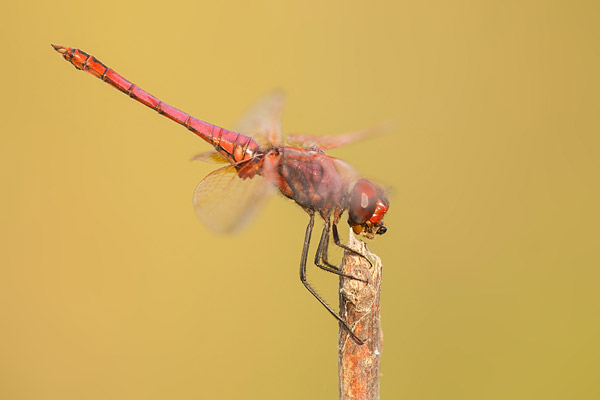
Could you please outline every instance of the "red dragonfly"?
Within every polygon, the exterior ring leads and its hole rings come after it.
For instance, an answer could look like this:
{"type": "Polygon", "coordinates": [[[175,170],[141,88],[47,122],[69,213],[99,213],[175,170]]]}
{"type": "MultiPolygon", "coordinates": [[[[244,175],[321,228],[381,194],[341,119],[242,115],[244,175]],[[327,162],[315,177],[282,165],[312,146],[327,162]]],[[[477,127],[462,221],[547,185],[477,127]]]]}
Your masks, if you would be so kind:
{"type": "Polygon", "coordinates": [[[318,294],[307,281],[306,266],[309,247],[316,213],[324,219],[324,226],[314,259],[315,265],[323,270],[348,278],[361,280],[343,273],[327,260],[330,230],[336,246],[357,253],[340,242],[337,226],[343,212],[348,209],[348,223],[355,233],[371,239],[387,230],[382,219],[390,206],[383,189],[363,178],[348,164],[325,154],[324,150],[331,149],[366,136],[373,131],[365,131],[330,137],[288,136],[286,146],[282,137],[280,118],[284,98],[279,92],[262,100],[243,119],[239,131],[253,134],[254,138],[201,121],[163,102],[124,78],[92,56],[80,50],[62,46],[52,45],[64,58],[78,69],[86,71],[168,118],[184,126],[214,147],[213,151],[197,155],[193,159],[228,164],[207,175],[198,185],[194,194],[193,202],[198,218],[217,232],[232,232],[245,224],[273,185],[285,196],[293,200],[308,213],[310,218],[306,230],[300,265],[300,279],[309,292],[330,312],[357,343],[363,343],[346,323],[318,294]]]}

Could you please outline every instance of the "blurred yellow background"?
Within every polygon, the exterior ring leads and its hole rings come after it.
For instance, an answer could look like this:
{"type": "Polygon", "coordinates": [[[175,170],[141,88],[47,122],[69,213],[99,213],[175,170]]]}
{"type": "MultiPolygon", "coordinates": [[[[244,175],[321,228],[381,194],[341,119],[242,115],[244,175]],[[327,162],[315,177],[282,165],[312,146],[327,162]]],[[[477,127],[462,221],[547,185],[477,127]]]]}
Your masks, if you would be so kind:
{"type": "MultiPolygon", "coordinates": [[[[65,62],[50,46],[50,42],[83,49],[162,100],[211,123],[230,128],[251,102],[276,87],[288,93],[283,129],[288,133],[335,134],[395,119],[397,127],[393,133],[333,151],[366,175],[392,188],[387,234],[368,244],[384,261],[382,399],[600,399],[599,245],[600,37],[597,2],[536,1],[494,2],[319,2],[240,1],[234,2],[24,2],[6,3],[1,18],[3,88],[0,156],[3,192],[0,201],[0,399],[288,399],[337,397],[336,323],[298,281],[298,267],[307,214],[288,200],[275,197],[248,230],[231,237],[214,235],[197,221],[190,202],[195,185],[215,166],[188,162],[190,156],[210,148],[190,133],[65,62]]],[[[309,278],[336,308],[337,278],[309,266],[309,278]]]]}

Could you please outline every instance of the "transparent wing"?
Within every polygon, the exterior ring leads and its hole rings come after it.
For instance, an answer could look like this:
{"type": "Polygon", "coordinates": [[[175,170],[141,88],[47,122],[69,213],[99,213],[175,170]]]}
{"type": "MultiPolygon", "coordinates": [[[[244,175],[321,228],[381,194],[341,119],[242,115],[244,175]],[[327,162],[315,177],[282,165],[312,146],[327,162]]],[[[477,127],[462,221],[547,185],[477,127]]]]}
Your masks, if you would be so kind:
{"type": "Polygon", "coordinates": [[[334,136],[320,136],[300,135],[294,134],[286,136],[286,140],[289,145],[307,148],[314,148],[316,147],[325,150],[336,148],[356,141],[382,134],[392,130],[392,123],[387,123],[378,126],[363,130],[334,136]]]}
{"type": "Polygon", "coordinates": [[[202,161],[210,163],[220,164],[229,163],[229,161],[222,155],[214,150],[209,151],[197,154],[191,157],[190,161],[202,161]]]}
{"type": "Polygon", "coordinates": [[[332,160],[342,182],[346,185],[353,185],[361,176],[357,170],[353,168],[350,164],[340,159],[329,156],[326,156],[331,160],[332,160]]]}
{"type": "Polygon", "coordinates": [[[238,123],[236,131],[254,138],[260,144],[265,144],[278,145],[283,144],[281,121],[281,116],[285,98],[282,91],[275,91],[257,101],[246,113],[238,123]]]}
{"type": "Polygon", "coordinates": [[[196,187],[193,198],[194,208],[199,219],[212,230],[218,233],[231,233],[240,229],[250,222],[252,218],[265,202],[267,195],[272,192],[272,185],[266,180],[260,176],[255,176],[251,179],[242,179],[237,176],[235,165],[228,165],[212,172],[203,179],[196,187]]]}

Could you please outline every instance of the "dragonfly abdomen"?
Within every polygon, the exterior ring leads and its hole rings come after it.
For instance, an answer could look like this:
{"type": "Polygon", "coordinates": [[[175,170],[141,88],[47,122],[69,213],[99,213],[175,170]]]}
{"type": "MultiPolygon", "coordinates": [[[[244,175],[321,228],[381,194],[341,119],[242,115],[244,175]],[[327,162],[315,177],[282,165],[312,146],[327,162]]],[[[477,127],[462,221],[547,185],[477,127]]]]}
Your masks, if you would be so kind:
{"type": "Polygon", "coordinates": [[[234,163],[253,158],[260,149],[260,147],[255,140],[247,136],[218,127],[214,127],[216,128],[212,136],[212,143],[216,150],[218,152],[225,156],[231,163],[234,163]]]}
{"type": "Polygon", "coordinates": [[[65,59],[78,69],[83,70],[106,82],[132,98],[172,120],[184,126],[201,138],[214,146],[217,151],[227,158],[230,162],[235,163],[252,158],[260,146],[251,138],[200,120],[160,100],[123,77],[112,69],[106,66],[96,58],[80,50],[63,46],[52,45],[55,50],[62,54],[65,59]]]}

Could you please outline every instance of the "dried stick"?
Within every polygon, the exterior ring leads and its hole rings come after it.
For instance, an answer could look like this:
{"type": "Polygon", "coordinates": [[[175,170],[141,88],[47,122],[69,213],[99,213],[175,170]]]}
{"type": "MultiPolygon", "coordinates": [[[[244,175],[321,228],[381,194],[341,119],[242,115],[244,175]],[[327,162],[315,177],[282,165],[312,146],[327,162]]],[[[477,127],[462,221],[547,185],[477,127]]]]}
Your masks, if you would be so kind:
{"type": "Polygon", "coordinates": [[[339,376],[339,399],[344,400],[372,400],[379,399],[379,376],[380,360],[383,342],[383,336],[380,324],[380,296],[382,269],[381,261],[379,257],[369,251],[365,243],[356,238],[350,229],[348,247],[368,257],[372,265],[365,259],[346,250],[341,268],[342,272],[368,280],[368,285],[360,281],[341,277],[339,290],[340,306],[340,314],[348,323],[359,338],[364,341],[363,345],[357,344],[344,329],[340,329],[338,346],[339,356],[338,360],[339,376]]]}

